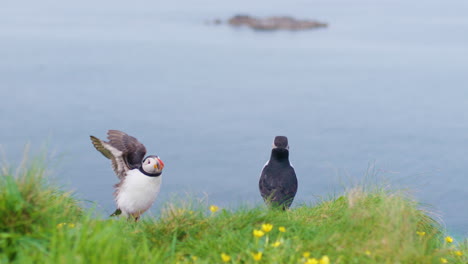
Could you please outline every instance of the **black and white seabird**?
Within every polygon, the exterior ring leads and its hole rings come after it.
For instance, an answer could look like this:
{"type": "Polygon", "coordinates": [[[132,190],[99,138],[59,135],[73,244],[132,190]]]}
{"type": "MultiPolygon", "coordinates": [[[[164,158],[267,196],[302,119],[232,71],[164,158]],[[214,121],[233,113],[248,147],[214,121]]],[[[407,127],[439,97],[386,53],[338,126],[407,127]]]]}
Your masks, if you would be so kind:
{"type": "Polygon", "coordinates": [[[149,209],[154,202],[159,192],[162,178],[161,174],[164,167],[164,164],[158,156],[152,155],[145,157],[146,151],[146,147],[135,138],[123,132],[116,130],[108,130],[108,142],[99,139],[93,136],[90,137],[94,147],[106,157],[112,161],[112,167],[120,182],[114,186],[116,190],[114,193],[117,209],[113,215],[117,215],[121,214],[129,218],[134,218],[136,222],[142,214],[149,209]]]}
{"type": "Polygon", "coordinates": [[[289,150],[288,139],[284,136],[276,136],[274,141],[270,159],[266,164],[262,170],[259,185],[260,192],[267,205],[274,207],[279,207],[284,210],[290,207],[297,192],[298,184],[294,168],[291,165],[289,161],[289,150]]]}

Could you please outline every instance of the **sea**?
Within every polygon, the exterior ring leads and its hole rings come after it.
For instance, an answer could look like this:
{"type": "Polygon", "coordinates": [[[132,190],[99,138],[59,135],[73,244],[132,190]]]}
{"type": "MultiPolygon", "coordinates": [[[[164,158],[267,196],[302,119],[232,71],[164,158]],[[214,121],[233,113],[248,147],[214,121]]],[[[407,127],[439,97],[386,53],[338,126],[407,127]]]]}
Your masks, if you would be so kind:
{"type": "Polygon", "coordinates": [[[258,190],[259,173],[269,158],[274,137],[282,134],[289,139],[291,161],[297,173],[299,188],[293,206],[312,205],[337,197],[358,186],[383,188],[393,191],[403,191],[418,201],[454,237],[465,238],[468,232],[468,0],[324,0],[258,1],[236,0],[113,1],[5,0],[0,5],[0,147],[4,161],[14,168],[24,158],[30,161],[41,155],[47,155],[51,179],[103,215],[114,212],[113,186],[117,181],[109,161],[94,149],[89,139],[90,134],[105,140],[107,129],[119,129],[139,139],[151,154],[159,155],[165,164],[161,193],[148,215],[158,216],[166,204],[174,201],[199,202],[234,210],[241,206],[258,206],[263,203],[258,190]],[[243,27],[232,27],[224,22],[238,13],[259,17],[282,16],[317,20],[328,24],[327,28],[299,31],[258,31],[243,27]],[[217,19],[224,23],[212,23],[217,19]]]}

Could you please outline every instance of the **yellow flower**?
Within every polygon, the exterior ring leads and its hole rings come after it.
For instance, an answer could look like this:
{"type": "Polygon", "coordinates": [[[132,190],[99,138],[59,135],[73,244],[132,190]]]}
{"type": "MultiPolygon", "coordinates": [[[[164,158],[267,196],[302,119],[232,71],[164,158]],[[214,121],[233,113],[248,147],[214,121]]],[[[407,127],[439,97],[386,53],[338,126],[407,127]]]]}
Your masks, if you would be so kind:
{"type": "Polygon", "coordinates": [[[281,226],[277,229],[281,232],[286,232],[286,228],[283,226],[281,226]]]}
{"type": "Polygon", "coordinates": [[[317,259],[313,258],[308,258],[306,262],[304,263],[307,264],[319,264],[319,261],[317,259]]]}
{"type": "Polygon", "coordinates": [[[75,226],[75,224],[73,223],[69,223],[68,226],[70,228],[74,228],[75,226]]]}
{"type": "Polygon", "coordinates": [[[218,211],[219,209],[219,207],[215,205],[211,205],[209,209],[212,213],[214,213],[218,211]]]}
{"type": "Polygon", "coordinates": [[[267,233],[268,232],[270,232],[272,230],[273,226],[272,224],[263,224],[262,226],[262,230],[267,233]]]}
{"type": "Polygon", "coordinates": [[[194,262],[195,261],[199,258],[196,256],[191,256],[191,258],[194,262]]]}
{"type": "Polygon", "coordinates": [[[418,234],[416,235],[422,236],[420,237],[425,236],[426,232],[420,231],[415,232],[418,234]]]}
{"type": "Polygon", "coordinates": [[[440,258],[440,262],[443,263],[448,263],[448,260],[444,258],[440,258]]]}
{"type": "Polygon", "coordinates": [[[277,241],[271,245],[273,246],[271,247],[275,247],[275,248],[280,246],[282,243],[281,241],[277,241]]]}
{"type": "Polygon", "coordinates": [[[446,242],[448,243],[452,243],[453,242],[453,238],[449,236],[448,235],[445,239],[446,242]]]}
{"type": "Polygon", "coordinates": [[[257,252],[259,253],[252,253],[252,256],[255,261],[260,261],[262,258],[263,253],[261,252],[257,252]]]}
{"type": "Polygon", "coordinates": [[[253,235],[258,238],[262,237],[262,235],[263,237],[265,233],[261,230],[253,230],[253,235]]]}
{"type": "Polygon", "coordinates": [[[462,251],[459,250],[457,251],[452,252],[457,256],[462,256],[463,255],[462,251]]]}
{"type": "Polygon", "coordinates": [[[58,223],[56,227],[59,229],[60,229],[68,223],[59,223],[59,225],[58,223]]]}
{"type": "Polygon", "coordinates": [[[229,262],[231,259],[232,258],[228,255],[224,253],[222,253],[221,256],[222,261],[225,262],[229,262]]]}
{"type": "Polygon", "coordinates": [[[322,257],[319,262],[321,264],[329,264],[330,262],[329,257],[326,255],[322,256],[322,257]]]}
{"type": "Polygon", "coordinates": [[[371,252],[368,250],[366,250],[365,253],[368,257],[369,256],[371,255],[371,252]]]}
{"type": "Polygon", "coordinates": [[[310,252],[307,251],[302,254],[302,255],[304,258],[308,258],[310,256],[310,252]]]}

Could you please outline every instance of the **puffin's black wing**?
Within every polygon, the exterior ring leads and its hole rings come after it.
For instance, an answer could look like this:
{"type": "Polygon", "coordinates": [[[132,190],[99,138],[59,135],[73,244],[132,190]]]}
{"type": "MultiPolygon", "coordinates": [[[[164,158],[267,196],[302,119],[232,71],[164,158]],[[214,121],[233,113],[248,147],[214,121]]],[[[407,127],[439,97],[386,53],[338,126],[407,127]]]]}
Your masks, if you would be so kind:
{"type": "Polygon", "coordinates": [[[259,187],[261,195],[266,202],[274,206],[280,206],[284,209],[289,208],[290,204],[291,205],[296,194],[298,185],[296,175],[293,167],[283,168],[280,173],[279,171],[271,168],[267,165],[262,171],[259,183],[259,187]]]}
{"type": "Polygon", "coordinates": [[[100,152],[106,157],[112,160],[112,167],[119,179],[121,179],[125,177],[126,173],[129,169],[122,155],[122,151],[119,150],[109,144],[109,143],[99,139],[93,136],[90,136],[92,142],[95,148],[100,152]]]}
{"type": "Polygon", "coordinates": [[[125,161],[130,169],[132,169],[140,167],[144,157],[146,153],[146,147],[135,138],[123,132],[116,130],[109,130],[108,133],[109,144],[121,151],[125,161]]]}
{"type": "Polygon", "coordinates": [[[108,136],[109,142],[104,141],[90,135],[90,137],[94,147],[106,157],[112,160],[112,168],[120,180],[125,177],[127,171],[139,167],[146,153],[146,148],[135,138],[130,136],[123,132],[115,130],[108,130],[108,136]]]}

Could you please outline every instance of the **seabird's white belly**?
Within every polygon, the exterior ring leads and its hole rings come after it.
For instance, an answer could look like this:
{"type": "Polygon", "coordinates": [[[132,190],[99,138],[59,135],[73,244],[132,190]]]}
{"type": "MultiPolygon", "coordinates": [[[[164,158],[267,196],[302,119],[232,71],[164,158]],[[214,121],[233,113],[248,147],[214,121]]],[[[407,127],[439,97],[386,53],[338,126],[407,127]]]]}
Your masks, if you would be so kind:
{"type": "Polygon", "coordinates": [[[135,215],[140,215],[151,207],[157,196],[160,190],[161,181],[162,176],[154,177],[146,176],[137,169],[128,170],[126,177],[123,179],[123,183],[118,188],[116,198],[117,207],[120,209],[125,216],[130,214],[135,215]]]}

